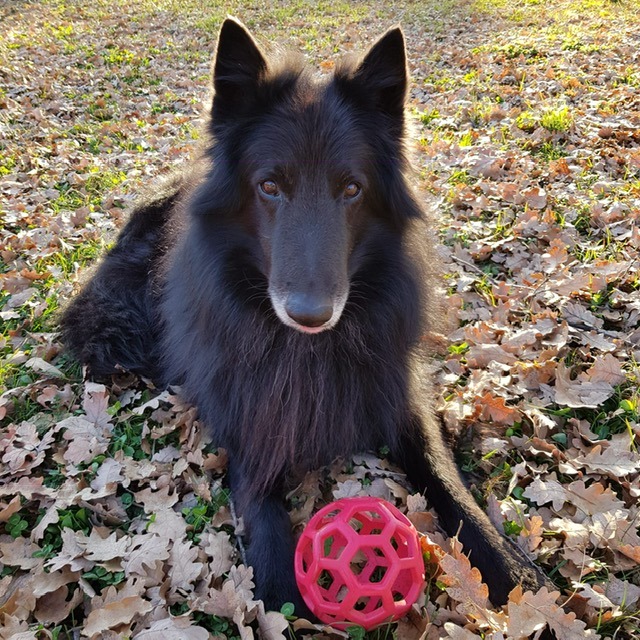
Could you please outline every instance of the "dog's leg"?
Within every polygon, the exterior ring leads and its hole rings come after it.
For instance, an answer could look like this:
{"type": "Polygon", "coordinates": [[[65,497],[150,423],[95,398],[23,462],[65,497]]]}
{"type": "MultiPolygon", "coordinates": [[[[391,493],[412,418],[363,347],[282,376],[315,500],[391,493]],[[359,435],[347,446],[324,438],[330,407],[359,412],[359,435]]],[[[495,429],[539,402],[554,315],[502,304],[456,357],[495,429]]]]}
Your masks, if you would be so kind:
{"type": "Polygon", "coordinates": [[[295,615],[302,617],[309,617],[309,612],[301,597],[295,580],[294,567],[294,544],[289,516],[280,497],[269,496],[259,501],[253,502],[244,511],[243,515],[248,537],[247,560],[254,570],[256,587],[255,592],[256,598],[264,600],[266,610],[279,610],[284,602],[292,602],[295,607],[295,615]]]}
{"type": "Polygon", "coordinates": [[[520,549],[500,535],[464,485],[452,455],[443,439],[439,424],[431,415],[424,418],[414,415],[398,440],[392,448],[392,455],[407,474],[410,481],[420,492],[424,491],[428,500],[437,512],[441,523],[447,534],[452,536],[459,532],[459,538],[469,555],[471,563],[481,571],[483,579],[489,587],[491,601],[497,605],[506,603],[510,591],[518,584],[535,589],[549,583],[520,549]]]}
{"type": "Polygon", "coordinates": [[[126,225],[119,234],[116,244],[104,258],[96,271],[80,292],[65,309],[60,319],[61,337],[66,347],[83,363],[87,364],[91,375],[96,378],[108,377],[120,367],[156,379],[161,377],[157,362],[158,324],[152,290],[152,282],[157,268],[156,261],[162,249],[161,245],[164,228],[181,193],[182,183],[177,177],[160,187],[153,198],[142,202],[134,209],[126,225]]]}
{"type": "Polygon", "coordinates": [[[240,463],[234,465],[232,460],[230,464],[228,477],[235,505],[244,522],[247,562],[254,568],[255,598],[264,600],[266,610],[279,610],[284,602],[292,602],[295,606],[295,615],[309,618],[310,614],[299,593],[294,574],[294,542],[289,515],[285,508],[282,494],[278,489],[263,497],[254,497],[248,490],[249,483],[240,463]]]}

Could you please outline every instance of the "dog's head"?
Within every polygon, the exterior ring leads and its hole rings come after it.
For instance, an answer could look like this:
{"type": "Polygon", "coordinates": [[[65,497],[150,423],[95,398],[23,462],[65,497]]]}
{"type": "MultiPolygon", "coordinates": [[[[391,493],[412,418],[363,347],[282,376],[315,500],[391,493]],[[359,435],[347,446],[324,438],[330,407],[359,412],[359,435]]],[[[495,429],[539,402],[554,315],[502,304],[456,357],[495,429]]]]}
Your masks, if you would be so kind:
{"type": "Polygon", "coordinates": [[[318,333],[337,325],[348,299],[351,281],[367,255],[367,236],[376,228],[403,230],[406,220],[421,213],[405,180],[406,165],[403,148],[404,104],[408,84],[404,38],[399,27],[386,32],[359,61],[343,62],[329,78],[315,78],[298,58],[287,57],[269,62],[245,27],[234,19],[227,19],[221,27],[213,69],[214,94],[210,127],[213,138],[213,181],[216,194],[209,200],[216,211],[235,216],[257,238],[261,253],[259,267],[268,281],[269,300],[281,322],[304,333],[318,333]]]}

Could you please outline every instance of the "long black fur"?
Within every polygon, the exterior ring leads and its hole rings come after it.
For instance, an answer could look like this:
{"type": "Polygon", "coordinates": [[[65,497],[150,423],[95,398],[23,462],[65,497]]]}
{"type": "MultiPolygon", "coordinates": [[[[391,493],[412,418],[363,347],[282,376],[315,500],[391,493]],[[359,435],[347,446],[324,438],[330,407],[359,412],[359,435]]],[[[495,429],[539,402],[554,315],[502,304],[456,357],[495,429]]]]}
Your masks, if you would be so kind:
{"type": "Polygon", "coordinates": [[[408,184],[403,103],[408,85],[402,32],[395,28],[383,36],[360,61],[344,62],[328,80],[315,78],[298,58],[268,62],[242,24],[228,19],[222,27],[213,72],[215,90],[209,124],[210,144],[186,177],[172,181],[150,200],[140,204],[94,276],[67,309],[61,325],[65,345],[99,377],[122,367],[168,383],[179,383],[213,433],[214,441],[228,450],[230,483],[247,528],[249,560],[254,567],[258,595],[272,608],[289,599],[301,605],[292,570],[293,539],[282,497],[296,470],[315,468],[339,457],[387,446],[417,489],[425,492],[451,536],[460,530],[460,538],[489,585],[492,601],[503,604],[515,584],[538,585],[544,581],[526,559],[499,535],[463,485],[429,406],[429,391],[418,391],[419,339],[438,304],[433,292],[432,235],[425,231],[423,214],[408,184]],[[313,316],[323,304],[334,310],[334,318],[311,336],[313,316]],[[310,326],[291,319],[300,304],[310,326]],[[279,185],[277,195],[264,192],[265,179],[279,185]]]}

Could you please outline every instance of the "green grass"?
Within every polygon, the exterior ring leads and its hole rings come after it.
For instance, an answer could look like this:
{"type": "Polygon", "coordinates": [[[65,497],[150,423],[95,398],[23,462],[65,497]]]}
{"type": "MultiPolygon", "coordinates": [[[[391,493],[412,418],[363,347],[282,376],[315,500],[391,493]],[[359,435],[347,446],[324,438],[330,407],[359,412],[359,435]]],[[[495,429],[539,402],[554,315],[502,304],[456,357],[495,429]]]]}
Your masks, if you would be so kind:
{"type": "Polygon", "coordinates": [[[4,154],[0,149],[0,177],[8,174],[12,172],[17,166],[17,162],[15,158],[11,156],[4,154]]]}
{"type": "MultiPolygon", "coordinates": [[[[614,395],[596,409],[561,407],[556,408],[546,407],[542,410],[552,416],[586,421],[590,425],[590,429],[601,439],[609,439],[614,435],[625,433],[629,434],[630,445],[634,440],[632,426],[639,418],[639,405],[640,397],[638,393],[637,381],[629,381],[618,386],[614,395]]],[[[572,357],[568,357],[567,364],[572,365],[572,357]]]]}
{"type": "Polygon", "coordinates": [[[473,145],[474,139],[473,133],[470,131],[466,131],[468,132],[463,133],[458,142],[460,147],[469,147],[473,145]]]}
{"type": "Polygon", "coordinates": [[[201,498],[197,498],[197,503],[192,507],[183,508],[182,513],[185,520],[190,526],[190,530],[187,538],[198,541],[200,535],[210,523],[220,508],[229,504],[229,491],[226,489],[220,489],[212,495],[212,499],[209,503],[201,498]]]}
{"type": "Polygon", "coordinates": [[[518,128],[528,133],[530,133],[534,131],[538,125],[538,119],[534,113],[528,110],[527,110],[520,113],[516,119],[515,123],[518,128]]]}
{"type": "Polygon", "coordinates": [[[448,182],[453,185],[464,184],[470,185],[474,182],[474,178],[470,175],[466,169],[456,169],[449,175],[448,182]]]}
{"type": "MultiPolygon", "coordinates": [[[[36,270],[42,272],[55,267],[66,277],[70,277],[84,267],[92,263],[108,248],[103,239],[94,240],[86,240],[75,246],[71,245],[49,255],[36,263],[36,270]]],[[[56,280],[52,279],[50,284],[54,284],[56,280]]]]}
{"type": "Polygon", "coordinates": [[[543,112],[540,118],[540,125],[544,128],[551,132],[565,132],[569,130],[573,122],[573,118],[568,107],[564,107],[556,109],[550,109],[543,112]]]}
{"type": "Polygon", "coordinates": [[[563,133],[568,132],[573,123],[573,117],[568,107],[560,107],[562,108],[548,109],[544,110],[539,114],[529,110],[522,111],[516,119],[516,126],[529,134],[539,127],[541,127],[552,133],[563,133]]]}
{"type": "Polygon", "coordinates": [[[629,85],[629,86],[638,87],[640,86],[640,75],[637,70],[637,69],[631,66],[627,66],[624,70],[620,75],[616,81],[616,84],[629,85]]]}
{"type": "Polygon", "coordinates": [[[423,125],[427,126],[431,125],[433,121],[438,119],[440,116],[440,112],[436,109],[430,109],[422,112],[418,112],[418,116],[419,120],[423,125]]]}
{"type": "MultiPolygon", "coordinates": [[[[17,365],[7,361],[7,355],[0,363],[0,391],[28,386],[38,380],[40,376],[31,370],[21,365],[17,365]]],[[[14,402],[14,411],[11,418],[16,424],[30,419],[43,409],[42,407],[30,399],[25,397],[21,402],[14,402]]]]}
{"type": "Polygon", "coordinates": [[[640,633],[640,607],[634,610],[626,611],[623,614],[608,620],[604,620],[601,614],[598,617],[598,623],[595,630],[604,638],[616,638],[620,631],[625,631],[631,635],[627,637],[637,638],[640,633]]]}
{"type": "Polygon", "coordinates": [[[499,46],[495,50],[503,54],[508,60],[519,59],[523,59],[526,61],[536,61],[543,56],[537,46],[521,43],[507,43],[509,44],[499,46]]]}
{"type": "Polygon", "coordinates": [[[94,168],[89,170],[89,175],[84,183],[80,186],[75,186],[65,181],[58,182],[54,187],[59,193],[58,198],[50,203],[53,211],[57,213],[64,210],[74,211],[84,206],[95,207],[100,206],[105,196],[112,190],[126,180],[126,173],[118,170],[102,170],[94,168]]]}
{"type": "MultiPolygon", "coordinates": [[[[131,64],[135,62],[137,58],[135,53],[125,48],[120,48],[115,45],[108,45],[106,50],[101,54],[106,65],[116,65],[131,64]]],[[[149,62],[148,57],[144,61],[148,66],[149,62]]]]}
{"type": "Polygon", "coordinates": [[[598,52],[603,50],[603,46],[583,41],[580,36],[570,35],[565,38],[562,44],[562,49],[566,51],[577,51],[587,53],[591,53],[598,52]]]}
{"type": "Polygon", "coordinates": [[[535,153],[541,156],[544,160],[548,162],[556,160],[567,156],[564,146],[551,143],[552,142],[544,142],[539,148],[535,150],[535,153]]]}

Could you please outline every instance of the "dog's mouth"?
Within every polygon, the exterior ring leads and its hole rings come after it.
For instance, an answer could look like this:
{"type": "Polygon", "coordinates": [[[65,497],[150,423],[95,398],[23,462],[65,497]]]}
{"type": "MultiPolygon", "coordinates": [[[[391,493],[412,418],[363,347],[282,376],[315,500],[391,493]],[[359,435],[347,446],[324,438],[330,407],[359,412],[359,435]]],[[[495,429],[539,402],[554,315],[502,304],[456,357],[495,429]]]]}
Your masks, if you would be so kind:
{"type": "Polygon", "coordinates": [[[313,334],[320,333],[328,329],[333,325],[327,322],[322,325],[315,327],[300,324],[295,322],[286,322],[287,326],[294,328],[303,333],[309,334],[313,334]]]}
{"type": "Polygon", "coordinates": [[[303,293],[290,293],[286,294],[269,291],[269,296],[274,310],[280,321],[285,325],[305,334],[317,334],[332,328],[337,324],[341,316],[348,297],[348,292],[338,296],[330,297],[313,296],[303,293]]]}

